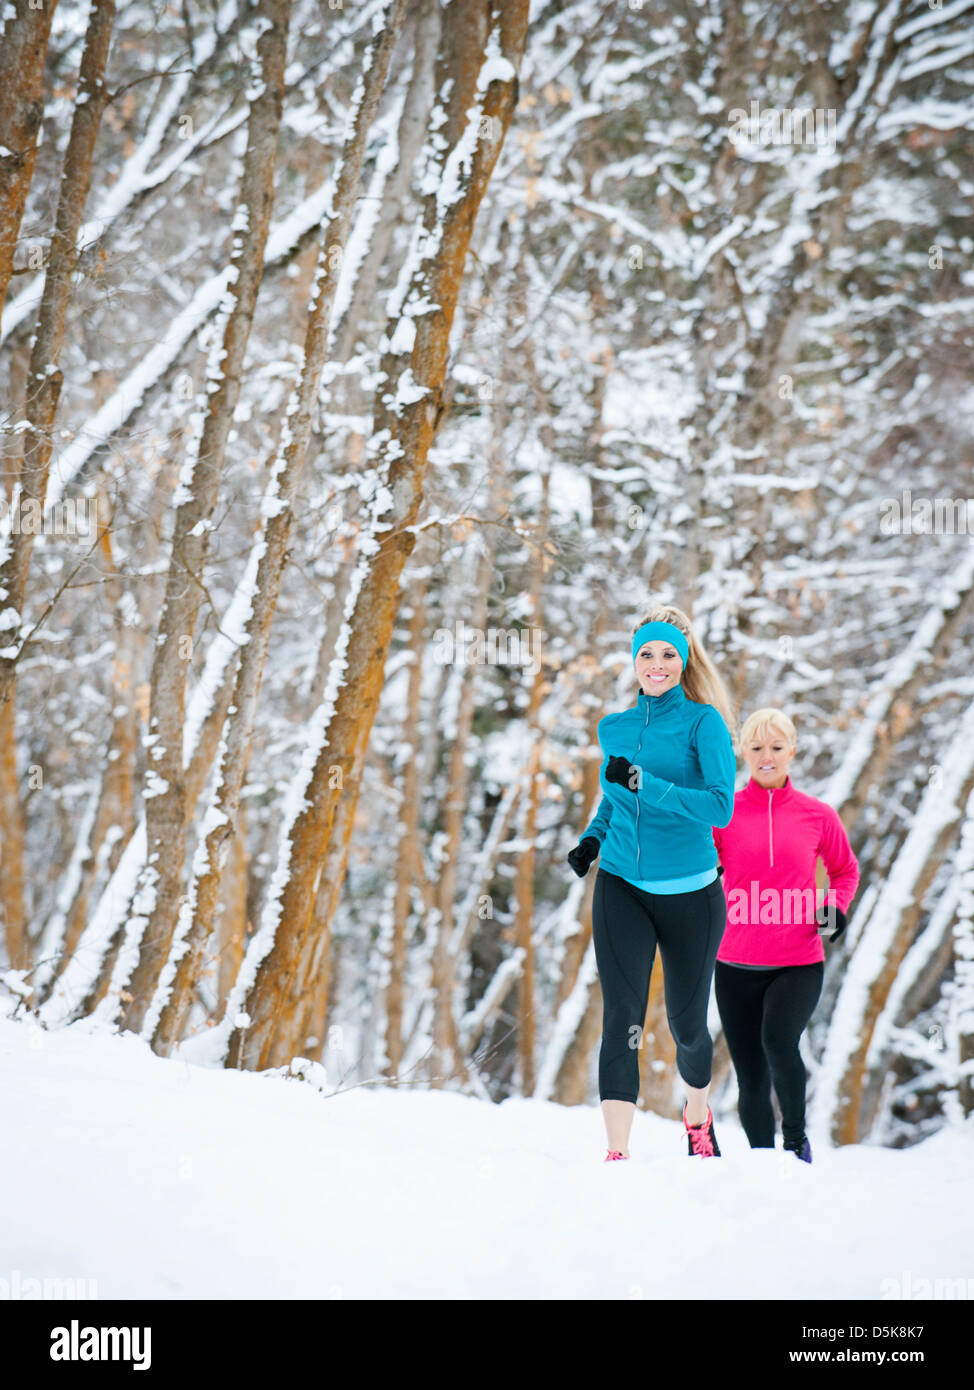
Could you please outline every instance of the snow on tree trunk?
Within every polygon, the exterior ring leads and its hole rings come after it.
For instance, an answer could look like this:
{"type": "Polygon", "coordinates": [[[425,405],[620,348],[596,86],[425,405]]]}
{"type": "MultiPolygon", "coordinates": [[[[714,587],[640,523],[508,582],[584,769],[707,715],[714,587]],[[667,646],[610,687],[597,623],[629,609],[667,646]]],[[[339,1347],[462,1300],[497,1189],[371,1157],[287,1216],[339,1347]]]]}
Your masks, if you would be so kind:
{"type": "MultiPolygon", "coordinates": [[[[146,858],[145,819],[142,815],[103,891],[62,976],[39,1014],[47,1027],[58,1026],[97,1007],[111,986],[112,993],[102,1016],[114,1023],[121,993],[132,965],[142,926],[132,913],[133,896],[146,858]],[[127,938],[129,942],[128,959],[114,978],[117,958],[127,938]]],[[[261,542],[256,542],[229,604],[221,616],[218,633],[208,649],[204,669],[189,706],[183,736],[184,773],[189,801],[195,806],[217,752],[220,734],[232,693],[232,679],[244,635],[243,622],[251,600],[261,542]]]]}
{"type": "Polygon", "coordinates": [[[0,650],[0,704],[7,698],[26,633],[22,618],[28,569],[36,533],[33,519],[36,509],[43,506],[53,442],[53,427],[61,390],[60,358],[77,259],[77,237],[90,184],[93,154],[102,115],[111,97],[103,82],[116,13],[113,0],[93,0],[80,67],[78,89],[60,183],[57,210],[38,318],[32,347],[24,407],[23,454],[6,536],[0,536],[0,631],[5,645],[0,650]]]}
{"type": "Polygon", "coordinates": [[[197,398],[193,432],[173,502],[176,511],[166,588],[153,655],[145,789],[148,860],[140,883],[151,903],[137,966],[127,987],[132,997],[121,1022],[135,1032],[141,1027],[170,947],[183,894],[184,847],[189,806],[182,774],[182,733],[185,720],[186,679],[203,591],[202,583],[232,421],[240,394],[242,370],[262,276],[274,197],[274,183],[282,112],[291,0],[261,0],[253,12],[253,28],[244,30],[239,40],[250,61],[253,88],[247,142],[229,260],[229,282],[222,309],[222,332],[217,331],[207,367],[205,389],[197,398]]]}
{"type": "Polygon", "coordinates": [[[21,790],[15,733],[15,691],[11,688],[5,703],[0,703],[0,827],[0,913],[9,963],[13,969],[27,969],[30,963],[30,953],[24,909],[24,830],[21,806],[21,790]]]}
{"type": "Polygon", "coordinates": [[[958,907],[952,933],[953,955],[953,976],[950,993],[946,1049],[956,1061],[956,1099],[960,1113],[966,1121],[974,1112],[974,795],[968,801],[958,857],[958,907]]]}
{"type": "Polygon", "coordinates": [[[257,700],[268,646],[271,624],[286,564],[294,501],[307,453],[313,411],[324,368],[330,318],[364,158],[366,138],[373,122],[405,11],[405,0],[392,0],[380,22],[353,99],[350,127],[340,162],[332,213],[323,237],[309,310],[300,382],[291,397],[270,485],[262,506],[263,547],[230,714],[222,746],[215,799],[205,816],[195,857],[190,895],[183,903],[170,953],[142,1028],[161,1055],[166,1055],[180,1036],[192,995],[201,954],[213,929],[221,877],[234,826],[256,716],[257,700]]]}
{"type": "Polygon", "coordinates": [[[936,1028],[921,1039],[916,1031],[905,1027],[914,1017],[932,991],[935,995],[939,993],[945,969],[949,965],[953,946],[952,929],[959,908],[960,888],[964,873],[965,823],[954,871],[945,891],[936,903],[926,926],[914,941],[905,957],[874,1028],[866,1060],[866,1076],[863,1089],[863,1135],[871,1140],[880,1128],[889,1130],[889,1114],[881,1113],[883,1095],[890,1091],[890,1080],[904,1056],[912,1063],[928,1063],[927,1079],[932,1087],[956,1085],[957,1077],[949,1075],[949,1062],[936,1028]]]}
{"type": "MultiPolygon", "coordinates": [[[[566,1104],[582,1104],[587,1097],[590,1056],[601,1034],[602,1000],[592,941],[592,903],[598,860],[578,886],[576,929],[566,936],[555,1003],[555,1021],[539,1073],[539,1095],[566,1104]]],[[[592,421],[592,463],[586,480],[589,492],[594,557],[607,563],[613,542],[611,492],[602,475],[606,468],[606,384],[612,365],[612,353],[605,327],[606,296],[597,276],[591,274],[587,284],[594,324],[604,344],[598,369],[594,372],[590,396],[590,413],[592,421]]],[[[590,809],[584,825],[595,815],[601,799],[600,768],[602,759],[597,734],[598,723],[605,712],[611,686],[602,660],[607,644],[614,637],[618,615],[610,611],[606,584],[596,585],[595,606],[584,665],[591,673],[585,689],[590,693],[590,710],[586,721],[587,745],[582,770],[581,805],[590,809]]]]}
{"type": "Polygon", "coordinates": [[[238,833],[234,838],[224,879],[218,922],[216,945],[217,975],[216,986],[218,1000],[223,1003],[228,998],[245,953],[247,921],[247,877],[248,861],[245,828],[245,804],[241,804],[238,816],[238,833]]]}
{"type": "MultiPolygon", "coordinates": [[[[95,142],[109,94],[103,83],[115,18],[114,0],[94,0],[84,41],[76,99],[60,183],[55,224],[29,366],[24,407],[23,456],[17,471],[13,497],[0,543],[0,642],[0,795],[10,828],[0,867],[0,901],[13,960],[26,962],[23,892],[23,832],[16,773],[14,694],[17,667],[29,630],[23,618],[28,571],[36,533],[35,510],[43,507],[62,377],[59,363],[77,261],[77,235],[88,193],[95,142]]],[[[0,145],[11,139],[24,164],[14,176],[9,157],[0,158],[0,167],[14,178],[12,184],[0,178],[0,305],[4,298],[13,249],[34,158],[36,128],[30,94],[45,51],[53,4],[40,13],[20,5],[13,21],[12,54],[26,65],[14,80],[8,72],[8,90],[0,99],[0,145]],[[26,102],[13,91],[23,79],[26,83],[26,102]],[[3,205],[4,188],[10,197],[3,205]]],[[[3,88],[3,68],[0,64],[0,92],[3,88]]]]}
{"type": "MultiPolygon", "coordinates": [[[[235,0],[224,0],[212,27],[199,36],[195,45],[195,68],[171,75],[162,72],[158,102],[144,136],[124,162],[117,178],[101,195],[79,233],[79,251],[94,240],[104,238],[108,229],[145,194],[162,186],[195,154],[212,131],[211,123],[206,123],[192,139],[180,139],[177,150],[151,170],[149,165],[173,127],[199,97],[202,81],[213,66],[215,54],[223,62],[223,47],[233,36],[243,17],[243,7],[235,0]]],[[[4,341],[15,328],[29,316],[40,295],[41,277],[28,277],[26,284],[6,307],[0,328],[0,342],[4,341]]],[[[43,8],[53,14],[57,0],[43,8]]]]}
{"type": "Polygon", "coordinates": [[[940,774],[928,784],[909,832],[854,949],[844,974],[815,1088],[812,1120],[821,1125],[829,1124],[836,1143],[856,1143],[861,1136],[863,1095],[869,1049],[875,1027],[912,941],[924,896],[974,783],[974,704],[970,706],[944,756],[940,774]]]}
{"type": "Polygon", "coordinates": [[[388,465],[373,499],[375,529],[363,556],[353,612],[333,668],[333,683],[317,718],[282,839],[282,848],[265,915],[238,984],[247,1004],[228,1042],[227,1065],[261,1068],[268,1056],[312,914],[322,853],[343,787],[362,758],[378,704],[385,658],[398,605],[398,581],[413,545],[427,459],[443,387],[451,327],[473,225],[513,113],[517,88],[516,67],[524,50],[528,5],[521,1],[499,7],[449,7],[444,16],[437,75],[438,105],[431,123],[430,155],[424,171],[425,216],[400,279],[405,298],[383,360],[372,442],[380,463],[388,465]]]}
{"type": "Polygon", "coordinates": [[[419,0],[413,16],[413,28],[403,36],[410,45],[413,68],[403,104],[394,147],[376,172],[364,209],[377,208],[373,223],[355,242],[357,263],[348,301],[337,315],[334,327],[335,358],[345,363],[351,357],[366,313],[374,303],[380,277],[392,249],[395,227],[405,213],[413,173],[421,152],[433,96],[433,69],[440,23],[439,0],[419,0]]]}
{"type": "Polygon", "coordinates": [[[544,696],[550,688],[547,671],[540,655],[543,639],[545,575],[551,563],[549,538],[550,510],[550,472],[546,471],[540,481],[541,495],[530,560],[526,615],[528,650],[534,653],[537,665],[532,677],[526,719],[529,750],[522,823],[520,829],[523,848],[518,857],[515,878],[515,943],[523,958],[518,983],[518,1056],[522,1095],[533,1096],[536,1080],[536,1014],[537,1000],[535,986],[535,900],[534,895],[535,851],[541,783],[541,756],[545,737],[540,716],[544,696]]]}
{"type": "MultiPolygon", "coordinates": [[[[470,736],[475,714],[478,666],[465,664],[466,650],[452,652],[459,687],[446,766],[445,791],[439,818],[442,830],[437,838],[435,876],[435,907],[427,928],[433,941],[430,963],[433,1000],[433,1045],[428,1062],[431,1086],[440,1088],[445,1078],[466,1070],[458,1053],[456,998],[458,961],[452,949],[457,907],[457,890],[461,861],[465,855],[463,833],[468,804],[469,771],[467,765],[470,736]]],[[[493,527],[485,527],[477,537],[478,554],[472,587],[460,590],[462,620],[474,630],[483,633],[487,627],[489,589],[494,576],[496,541],[493,527]]],[[[488,452],[488,516],[500,515],[499,501],[503,488],[503,460],[495,438],[488,452]]]]}
{"type": "Polygon", "coordinates": [[[385,1060],[382,1073],[393,1079],[399,1072],[404,1050],[403,1023],[408,931],[415,871],[419,855],[419,814],[420,806],[419,761],[424,632],[427,614],[426,591],[428,576],[424,570],[410,591],[411,608],[408,639],[410,656],[409,676],[402,730],[404,757],[399,809],[396,872],[388,933],[384,943],[386,955],[386,977],[383,983],[385,1010],[385,1060]]]}
{"type": "Polygon", "coordinates": [[[133,788],[137,735],[137,720],[133,697],[133,673],[136,667],[136,628],[139,612],[115,565],[111,544],[109,497],[99,494],[99,552],[106,577],[106,593],[113,613],[114,641],[111,669],[112,719],[96,812],[88,829],[71,893],[53,933],[46,939],[44,957],[36,974],[37,1003],[46,1001],[75,950],[87,920],[91,891],[103,870],[110,878],[135,827],[133,788]]]}
{"type": "Polygon", "coordinates": [[[823,799],[841,811],[847,831],[856,823],[870,787],[874,785],[891,753],[891,742],[887,736],[890,714],[893,708],[914,686],[918,661],[927,661],[931,666],[949,650],[949,643],[974,596],[974,547],[965,551],[951,573],[942,583],[938,594],[917,626],[904,643],[900,654],[872,688],[868,706],[823,794],[823,799]]]}
{"type": "Polygon", "coordinates": [[[47,0],[40,6],[33,0],[8,0],[3,11],[3,31],[0,37],[0,319],[2,314],[12,270],[19,231],[33,172],[39,131],[43,114],[42,87],[49,35],[58,0],[47,0]]]}

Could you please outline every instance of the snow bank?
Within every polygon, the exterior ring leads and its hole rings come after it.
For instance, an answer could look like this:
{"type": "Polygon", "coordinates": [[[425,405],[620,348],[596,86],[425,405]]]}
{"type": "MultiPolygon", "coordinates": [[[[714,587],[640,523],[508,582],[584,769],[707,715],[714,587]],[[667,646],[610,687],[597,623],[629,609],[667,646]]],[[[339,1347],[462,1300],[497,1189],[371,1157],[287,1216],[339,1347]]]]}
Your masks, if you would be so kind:
{"type": "Polygon", "coordinates": [[[0,1017],[0,1089],[4,1142],[0,1155],[0,1185],[8,1195],[0,1241],[0,1276],[96,1280],[96,1298],[597,1298],[880,1298],[883,1279],[967,1278],[974,1274],[974,1208],[969,1200],[974,1138],[944,1133],[906,1151],[853,1146],[834,1151],[813,1133],[815,1163],[809,1167],[781,1151],[750,1151],[737,1125],[718,1115],[721,1161],[688,1159],[680,1124],[637,1114],[629,1163],[605,1164],[599,1110],[514,1098],[498,1106],[447,1092],[359,1088],[327,1096],[305,1082],[272,1075],[208,1069],[156,1057],[137,1036],[100,1031],[87,1020],[55,1032],[0,1017]]]}

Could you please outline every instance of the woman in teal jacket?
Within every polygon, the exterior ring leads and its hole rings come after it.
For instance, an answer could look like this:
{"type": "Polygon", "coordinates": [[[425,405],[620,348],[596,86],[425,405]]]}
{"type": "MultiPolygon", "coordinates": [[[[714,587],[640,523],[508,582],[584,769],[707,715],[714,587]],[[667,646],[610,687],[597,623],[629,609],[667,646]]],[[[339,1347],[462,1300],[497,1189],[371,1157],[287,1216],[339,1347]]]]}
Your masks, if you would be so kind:
{"type": "Polygon", "coordinates": [[[719,1156],[708,1098],[713,1048],[706,1021],[715,958],[725,926],[726,906],[711,828],[728,825],[734,810],[735,758],[730,730],[733,720],[728,692],[680,608],[662,604],[653,608],[634,631],[632,653],[640,688],[635,706],[602,718],[597,732],[604,759],[599,779],[604,793],[598,811],[568,859],[574,871],[583,877],[596,857],[601,858],[593,896],[593,938],[603,998],[603,1026],[599,1062],[599,1087],[609,1146],[607,1159],[625,1159],[639,1088],[637,1052],[644,1022],[657,943],[662,957],[667,1020],[676,1046],[677,1067],[688,1092],[684,1115],[689,1155],[719,1156]]]}

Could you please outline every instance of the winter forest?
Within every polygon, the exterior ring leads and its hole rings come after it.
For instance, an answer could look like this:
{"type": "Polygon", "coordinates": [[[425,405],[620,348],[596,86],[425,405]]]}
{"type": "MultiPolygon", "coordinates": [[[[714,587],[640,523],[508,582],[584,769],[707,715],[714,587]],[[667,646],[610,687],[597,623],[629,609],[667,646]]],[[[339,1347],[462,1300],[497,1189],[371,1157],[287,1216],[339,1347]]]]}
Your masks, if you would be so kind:
{"type": "MultiPolygon", "coordinates": [[[[598,720],[637,696],[629,642],[649,602],[683,607],[733,696],[738,724],[762,705],[787,710],[799,733],[793,780],[840,813],[862,875],[844,938],[828,951],[823,995],[805,1039],[811,1114],[834,1143],[905,1149],[968,1120],[974,1105],[974,445],[974,0],[199,0],[5,0],[0,48],[0,1010],[49,1034],[73,1024],[140,1037],[159,1057],[301,1078],[328,1092],[363,1083],[595,1107],[602,1001],[592,945],[592,875],[577,879],[565,861],[600,800],[598,720]]],[[[678,1120],[682,1102],[657,968],[639,1054],[641,1110],[678,1120]]],[[[715,1110],[735,1099],[731,1062],[713,1010],[715,1110]]]]}

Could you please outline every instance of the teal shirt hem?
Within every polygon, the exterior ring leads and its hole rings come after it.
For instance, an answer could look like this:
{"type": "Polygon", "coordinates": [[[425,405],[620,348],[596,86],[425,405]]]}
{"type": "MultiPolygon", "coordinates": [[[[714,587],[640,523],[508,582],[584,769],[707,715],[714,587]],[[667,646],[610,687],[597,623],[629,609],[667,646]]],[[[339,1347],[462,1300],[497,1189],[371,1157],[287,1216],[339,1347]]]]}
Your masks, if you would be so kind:
{"type": "Polygon", "coordinates": [[[660,894],[667,894],[691,891],[705,886],[714,880],[719,874],[716,866],[710,869],[686,876],[661,880],[642,880],[626,879],[634,886],[644,891],[660,894]]]}

